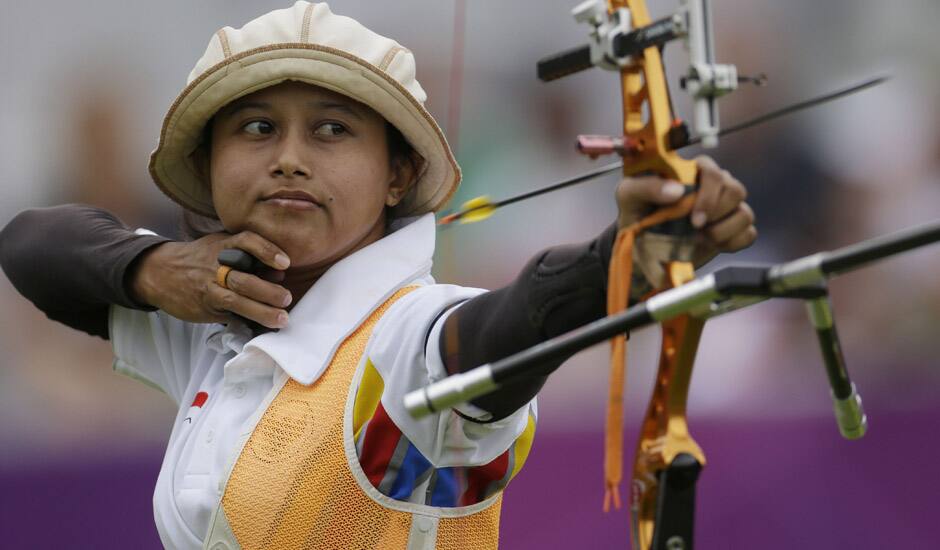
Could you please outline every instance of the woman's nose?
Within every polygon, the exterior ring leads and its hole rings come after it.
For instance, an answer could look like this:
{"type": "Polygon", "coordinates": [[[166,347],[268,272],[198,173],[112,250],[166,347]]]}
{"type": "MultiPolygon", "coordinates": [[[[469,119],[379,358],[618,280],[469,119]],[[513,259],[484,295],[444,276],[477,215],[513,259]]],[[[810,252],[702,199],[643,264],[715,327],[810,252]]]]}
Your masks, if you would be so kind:
{"type": "Polygon", "coordinates": [[[303,146],[300,137],[288,134],[279,144],[271,169],[271,175],[279,177],[291,177],[310,178],[311,172],[303,154],[303,146]]]}

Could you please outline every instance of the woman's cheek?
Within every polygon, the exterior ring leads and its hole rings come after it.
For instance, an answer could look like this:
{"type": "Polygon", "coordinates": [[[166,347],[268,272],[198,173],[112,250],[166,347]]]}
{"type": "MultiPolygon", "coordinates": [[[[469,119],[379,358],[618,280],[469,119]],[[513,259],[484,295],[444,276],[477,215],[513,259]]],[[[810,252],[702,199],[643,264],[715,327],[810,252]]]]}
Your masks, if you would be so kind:
{"type": "Polygon", "coordinates": [[[229,181],[213,185],[213,201],[218,215],[224,226],[230,231],[237,231],[244,223],[250,212],[250,209],[253,205],[253,201],[247,200],[248,196],[245,186],[236,185],[229,181]]]}

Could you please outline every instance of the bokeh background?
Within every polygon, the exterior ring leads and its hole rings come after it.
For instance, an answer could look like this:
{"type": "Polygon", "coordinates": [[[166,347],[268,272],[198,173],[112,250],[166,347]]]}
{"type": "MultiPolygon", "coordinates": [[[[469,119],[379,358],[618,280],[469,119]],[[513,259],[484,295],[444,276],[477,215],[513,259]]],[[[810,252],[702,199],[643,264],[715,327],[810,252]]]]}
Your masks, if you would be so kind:
{"type": "MultiPolygon", "coordinates": [[[[812,330],[799,303],[769,303],[712,321],[706,327],[689,399],[690,426],[710,459],[698,485],[697,548],[928,548],[939,538],[935,499],[940,487],[934,456],[940,453],[940,249],[933,247],[834,280],[832,292],[845,353],[870,417],[870,432],[862,441],[842,441],[832,420],[826,380],[812,330]]],[[[761,236],[749,250],[713,261],[707,271],[729,261],[783,261],[940,217],[940,5],[935,0],[713,1],[718,61],[736,63],[741,74],[767,73],[768,87],[746,87],[720,102],[725,125],[883,73],[895,77],[882,87],[726,138],[711,155],[748,185],[761,236]]],[[[110,209],[128,223],[175,235],[178,212],[150,181],[145,167],[165,112],[212,34],[223,25],[237,26],[286,2],[227,0],[140,2],[5,2],[0,9],[0,225],[27,207],[83,201],[110,209]]],[[[150,498],[175,410],[166,396],[112,373],[109,344],[47,321],[0,276],[0,527],[4,548],[158,548],[150,498]]],[[[546,85],[535,80],[535,63],[540,57],[584,42],[586,30],[569,16],[574,0],[466,0],[377,2],[334,0],[331,7],[412,48],[431,109],[455,146],[466,179],[452,206],[481,193],[500,198],[576,174],[597,165],[573,151],[573,137],[580,133],[618,133],[621,94],[614,75],[597,69],[546,85]],[[461,78],[454,78],[455,14],[463,11],[465,30],[461,78]]],[[[628,512],[602,513],[602,434],[608,350],[600,345],[573,358],[553,376],[540,396],[540,424],[531,460],[507,491],[502,532],[503,548],[626,548],[628,512]]],[[[505,285],[532,255],[546,246],[591,239],[615,218],[614,176],[507,208],[486,222],[440,231],[436,272],[441,281],[491,288],[505,285]]],[[[633,335],[627,393],[628,451],[645,408],[659,347],[656,329],[633,335]]],[[[665,55],[672,86],[684,69],[684,51],[672,44],[665,55]]],[[[675,9],[676,1],[650,2],[654,19],[675,9]]],[[[678,111],[688,114],[688,102],[677,96],[678,111]]]]}

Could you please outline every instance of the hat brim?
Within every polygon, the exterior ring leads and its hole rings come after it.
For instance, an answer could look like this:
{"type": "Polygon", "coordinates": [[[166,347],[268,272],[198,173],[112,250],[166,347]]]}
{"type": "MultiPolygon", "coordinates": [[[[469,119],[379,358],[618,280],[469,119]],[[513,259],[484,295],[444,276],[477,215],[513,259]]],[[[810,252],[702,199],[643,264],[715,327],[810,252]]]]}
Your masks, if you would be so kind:
{"type": "Polygon", "coordinates": [[[164,121],[158,145],[151,155],[149,169],[154,181],[163,192],[182,206],[205,216],[216,217],[209,184],[200,177],[192,155],[199,145],[205,125],[218,110],[238,98],[288,80],[303,82],[335,91],[371,107],[399,130],[424,161],[415,186],[395,208],[395,216],[410,216],[436,211],[450,199],[460,182],[460,170],[443,133],[426,109],[396,81],[379,68],[347,52],[315,44],[288,43],[270,45],[233,55],[203,73],[183,90],[171,107],[164,121]]]}

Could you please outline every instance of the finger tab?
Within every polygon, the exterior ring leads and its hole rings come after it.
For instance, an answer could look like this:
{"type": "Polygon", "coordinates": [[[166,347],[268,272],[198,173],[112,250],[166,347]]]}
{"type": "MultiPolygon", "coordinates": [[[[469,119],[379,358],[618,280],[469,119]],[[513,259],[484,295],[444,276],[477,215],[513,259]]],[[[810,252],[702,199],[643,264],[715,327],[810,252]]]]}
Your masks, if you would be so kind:
{"type": "Polygon", "coordinates": [[[219,252],[217,260],[221,265],[225,265],[231,267],[236,270],[246,272],[251,272],[256,266],[256,259],[248,253],[240,249],[234,248],[228,248],[219,252]]]}

